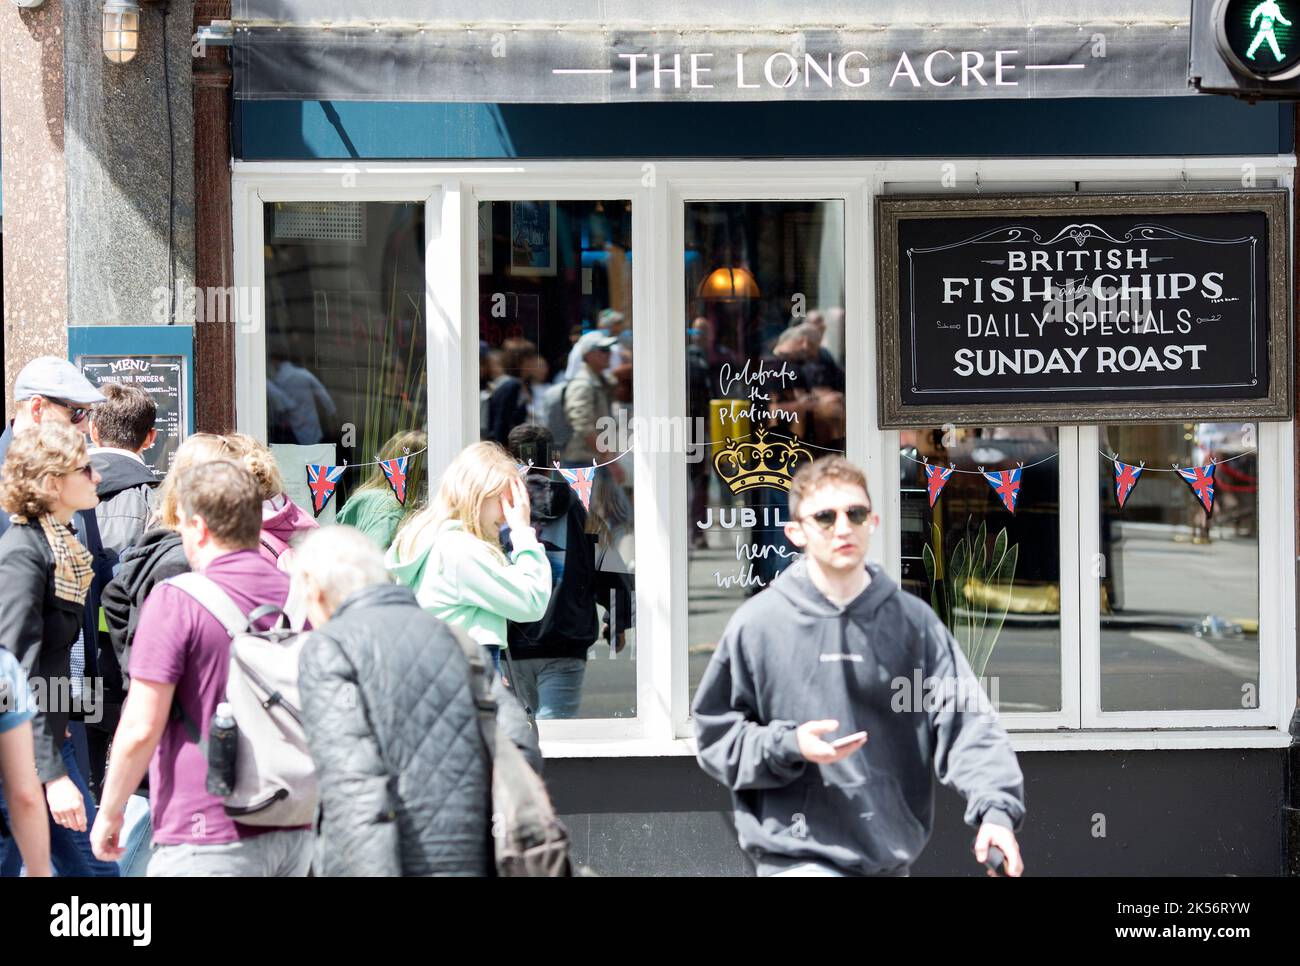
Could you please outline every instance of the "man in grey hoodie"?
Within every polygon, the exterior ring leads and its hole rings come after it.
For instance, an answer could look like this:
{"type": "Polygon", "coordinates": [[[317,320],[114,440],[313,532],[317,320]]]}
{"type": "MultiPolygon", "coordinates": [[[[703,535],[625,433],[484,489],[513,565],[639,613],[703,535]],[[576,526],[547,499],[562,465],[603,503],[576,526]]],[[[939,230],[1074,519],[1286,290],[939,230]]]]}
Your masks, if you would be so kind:
{"type": "Polygon", "coordinates": [[[1008,739],[961,650],[933,610],[923,600],[902,591],[877,565],[864,563],[870,536],[879,519],[872,509],[865,474],[842,457],[829,457],[805,466],[792,478],[786,536],[804,554],[764,591],[744,603],[732,617],[695,695],[693,718],[701,768],[732,790],[739,841],[762,875],[906,875],[931,836],[935,777],[965,796],[967,825],[978,826],[974,857],[983,863],[991,845],[1003,851],[1007,875],[1020,876],[1023,866],[1014,833],[1024,818],[1023,778],[1008,739]]]}

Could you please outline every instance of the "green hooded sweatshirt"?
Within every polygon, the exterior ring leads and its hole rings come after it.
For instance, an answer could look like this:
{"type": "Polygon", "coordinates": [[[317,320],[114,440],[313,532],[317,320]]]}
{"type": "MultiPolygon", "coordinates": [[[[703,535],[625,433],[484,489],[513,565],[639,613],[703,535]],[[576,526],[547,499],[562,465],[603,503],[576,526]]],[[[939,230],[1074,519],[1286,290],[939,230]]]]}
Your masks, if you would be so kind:
{"type": "Polygon", "coordinates": [[[408,559],[400,557],[397,541],[389,548],[384,562],[399,582],[412,589],[423,609],[452,626],[463,628],[478,644],[507,647],[507,621],[525,623],[540,620],[546,612],[551,592],[551,567],[531,527],[511,534],[513,549],[508,563],[501,552],[463,529],[460,521],[445,521],[429,540],[417,543],[408,559]]]}

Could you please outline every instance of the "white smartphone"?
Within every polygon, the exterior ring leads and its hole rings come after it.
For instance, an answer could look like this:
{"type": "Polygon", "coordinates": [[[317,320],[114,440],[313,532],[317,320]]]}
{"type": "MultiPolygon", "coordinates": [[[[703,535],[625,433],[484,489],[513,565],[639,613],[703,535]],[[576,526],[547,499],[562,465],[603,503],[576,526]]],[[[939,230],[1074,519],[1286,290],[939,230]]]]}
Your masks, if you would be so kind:
{"type": "Polygon", "coordinates": [[[832,748],[839,749],[867,737],[867,732],[864,730],[838,738],[830,742],[832,748]]]}

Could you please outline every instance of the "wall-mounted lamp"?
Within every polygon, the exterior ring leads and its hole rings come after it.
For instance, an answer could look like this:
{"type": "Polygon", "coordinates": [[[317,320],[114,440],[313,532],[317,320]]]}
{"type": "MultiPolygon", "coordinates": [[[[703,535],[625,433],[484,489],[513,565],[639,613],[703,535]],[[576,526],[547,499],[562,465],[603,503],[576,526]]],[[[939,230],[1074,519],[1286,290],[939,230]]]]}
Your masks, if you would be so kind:
{"type": "Polygon", "coordinates": [[[102,18],[102,42],[104,55],[109,62],[116,64],[125,64],[134,59],[138,49],[139,39],[140,5],[136,0],[106,0],[103,7],[102,18]]]}

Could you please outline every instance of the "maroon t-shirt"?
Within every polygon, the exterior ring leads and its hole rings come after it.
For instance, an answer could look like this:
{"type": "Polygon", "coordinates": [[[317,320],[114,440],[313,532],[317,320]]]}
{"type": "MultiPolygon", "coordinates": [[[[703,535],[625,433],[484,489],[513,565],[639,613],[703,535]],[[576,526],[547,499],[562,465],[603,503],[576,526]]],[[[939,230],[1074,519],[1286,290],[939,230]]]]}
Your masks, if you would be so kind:
{"type": "MultiPolygon", "coordinates": [[[[176,698],[206,739],[217,704],[224,700],[229,666],[230,636],[220,622],[188,594],[163,582],[152,591],[142,607],[129,661],[129,676],[145,681],[176,685],[176,698]]],[[[199,745],[190,741],[183,722],[170,719],[148,769],[154,844],[223,844],[271,830],[237,825],[225,813],[220,799],[206,791],[207,761],[199,745]]],[[[289,577],[254,549],[227,553],[213,560],[202,573],[219,585],[246,614],[265,603],[283,607],[288,596],[289,577]]],[[[270,617],[257,625],[264,630],[272,624],[270,617]]]]}

